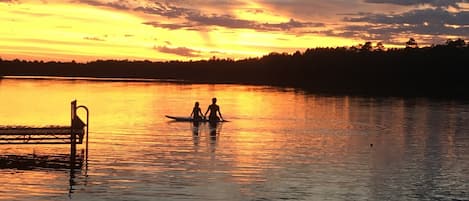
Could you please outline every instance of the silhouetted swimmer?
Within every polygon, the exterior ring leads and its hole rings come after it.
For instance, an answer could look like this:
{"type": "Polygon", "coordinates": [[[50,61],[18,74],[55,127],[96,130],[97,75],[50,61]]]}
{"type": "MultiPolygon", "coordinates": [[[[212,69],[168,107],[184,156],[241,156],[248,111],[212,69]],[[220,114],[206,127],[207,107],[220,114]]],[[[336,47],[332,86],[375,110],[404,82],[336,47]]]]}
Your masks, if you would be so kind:
{"type": "Polygon", "coordinates": [[[208,108],[204,115],[205,116],[210,111],[209,117],[209,121],[213,122],[217,122],[218,121],[223,120],[223,119],[222,115],[220,111],[220,107],[216,104],[217,100],[216,98],[212,98],[212,103],[208,108]],[[218,113],[220,117],[217,116],[217,112],[218,113]]]}
{"type": "Polygon", "coordinates": [[[190,116],[196,121],[199,121],[203,119],[202,117],[204,116],[201,111],[200,106],[199,108],[199,103],[197,102],[196,101],[194,107],[190,116]]]}

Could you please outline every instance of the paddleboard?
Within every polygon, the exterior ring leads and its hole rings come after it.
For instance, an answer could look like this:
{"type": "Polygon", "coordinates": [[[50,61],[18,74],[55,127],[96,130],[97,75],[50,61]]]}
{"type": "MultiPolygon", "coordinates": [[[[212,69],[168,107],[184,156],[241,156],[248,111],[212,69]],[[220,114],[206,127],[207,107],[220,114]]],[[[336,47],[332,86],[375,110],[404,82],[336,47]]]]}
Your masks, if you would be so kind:
{"type": "MultiPolygon", "coordinates": [[[[176,121],[185,122],[211,122],[207,119],[204,119],[196,120],[190,117],[171,116],[167,115],[165,117],[176,121]]],[[[216,121],[219,122],[229,122],[225,120],[218,120],[220,121],[216,121]]]]}

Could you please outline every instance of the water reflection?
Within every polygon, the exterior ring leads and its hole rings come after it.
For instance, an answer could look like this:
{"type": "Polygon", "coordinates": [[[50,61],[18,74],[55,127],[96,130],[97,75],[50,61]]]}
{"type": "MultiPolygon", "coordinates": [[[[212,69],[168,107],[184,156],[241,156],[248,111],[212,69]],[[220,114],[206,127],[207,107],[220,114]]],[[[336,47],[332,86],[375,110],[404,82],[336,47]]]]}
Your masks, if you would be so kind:
{"type": "Polygon", "coordinates": [[[216,148],[217,141],[220,136],[221,131],[223,123],[221,122],[191,122],[192,137],[194,146],[198,148],[200,144],[200,140],[203,134],[207,135],[206,136],[206,137],[209,141],[210,147],[211,152],[215,152],[216,148]],[[204,131],[208,132],[204,133],[204,131]]]}
{"type": "Polygon", "coordinates": [[[52,170],[75,169],[81,169],[84,163],[82,155],[77,156],[72,164],[69,154],[47,155],[38,155],[34,154],[19,155],[13,154],[4,155],[0,155],[0,169],[11,169],[26,170],[45,169],[52,170]]]}
{"type": "Polygon", "coordinates": [[[209,122],[209,128],[210,138],[212,141],[216,141],[220,133],[222,123],[214,122],[209,122]],[[218,133],[217,131],[218,129],[218,133]]]}
{"type": "MultiPolygon", "coordinates": [[[[10,189],[0,191],[0,199],[10,199],[16,190],[24,194],[21,200],[63,200],[68,193],[67,185],[72,184],[73,200],[153,200],[157,199],[176,200],[436,200],[465,200],[468,194],[469,168],[469,107],[467,103],[424,99],[342,97],[314,95],[292,90],[278,90],[274,88],[233,85],[180,85],[156,83],[96,82],[77,81],[71,82],[44,80],[40,81],[8,80],[1,81],[0,104],[10,107],[0,107],[0,125],[19,123],[46,125],[50,122],[59,122],[69,116],[67,108],[69,100],[76,98],[95,110],[91,119],[89,176],[85,185],[81,174],[64,175],[56,171],[31,170],[26,173],[9,175],[10,170],[0,169],[0,182],[9,184],[10,189]],[[168,123],[165,115],[184,114],[192,109],[192,100],[205,100],[211,97],[221,97],[223,113],[231,122],[212,125],[205,123],[168,123]],[[29,100],[36,97],[34,106],[29,100]],[[48,96],[39,96],[47,91],[48,96]]],[[[26,153],[31,147],[1,145],[0,153],[26,153]]],[[[67,151],[69,147],[42,147],[35,147],[40,152],[50,154],[67,151]]]]}
{"type": "Polygon", "coordinates": [[[197,147],[199,145],[200,141],[199,130],[200,132],[200,124],[202,123],[198,122],[192,122],[192,130],[194,145],[195,146],[197,147]]]}
{"type": "MultiPolygon", "coordinates": [[[[12,194],[15,198],[0,196],[0,200],[4,198],[11,200],[18,199],[22,197],[26,197],[30,195],[32,191],[36,191],[35,188],[36,184],[30,182],[34,182],[38,179],[36,175],[61,175],[62,178],[67,173],[69,178],[64,180],[68,182],[68,197],[71,198],[76,189],[76,186],[82,184],[76,182],[77,179],[84,180],[86,186],[86,172],[83,174],[82,168],[84,163],[82,155],[78,156],[75,161],[75,164],[71,164],[70,155],[66,154],[50,155],[38,155],[34,154],[18,155],[11,154],[5,155],[0,155],[0,169],[4,172],[11,172],[11,174],[2,174],[2,179],[8,179],[7,187],[15,189],[16,186],[22,186],[11,193],[9,190],[5,191],[12,194]],[[9,175],[22,178],[20,181],[16,181],[9,175]],[[27,182],[22,182],[26,180],[32,180],[27,182]]],[[[52,185],[47,188],[42,188],[41,192],[37,191],[37,195],[44,193],[43,195],[49,195],[60,192],[52,189],[52,185]]],[[[42,179],[41,183],[46,181],[48,177],[42,179]]],[[[56,180],[55,176],[51,178],[56,180]]]]}

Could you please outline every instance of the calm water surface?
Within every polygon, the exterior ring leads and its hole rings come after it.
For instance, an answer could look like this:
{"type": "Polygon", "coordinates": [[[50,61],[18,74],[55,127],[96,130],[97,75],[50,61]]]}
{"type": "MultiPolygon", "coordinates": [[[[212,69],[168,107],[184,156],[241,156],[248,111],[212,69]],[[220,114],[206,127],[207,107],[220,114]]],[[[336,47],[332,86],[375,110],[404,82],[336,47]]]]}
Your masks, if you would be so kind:
{"type": "MultiPolygon", "coordinates": [[[[70,101],[74,99],[91,109],[90,134],[90,159],[88,168],[72,174],[67,169],[40,169],[25,170],[10,168],[0,169],[0,200],[287,200],[469,200],[469,103],[462,101],[438,101],[421,98],[404,99],[398,98],[362,98],[341,96],[335,97],[310,94],[295,90],[255,86],[227,85],[186,85],[150,82],[116,82],[0,79],[0,125],[25,125],[36,126],[69,124],[70,101]],[[205,123],[196,127],[190,123],[177,123],[169,121],[164,115],[188,116],[195,101],[199,101],[204,112],[212,97],[217,97],[224,117],[231,121],[212,128],[205,123]]],[[[68,154],[68,145],[0,145],[0,155],[21,155],[34,153],[40,155],[68,154]]]]}

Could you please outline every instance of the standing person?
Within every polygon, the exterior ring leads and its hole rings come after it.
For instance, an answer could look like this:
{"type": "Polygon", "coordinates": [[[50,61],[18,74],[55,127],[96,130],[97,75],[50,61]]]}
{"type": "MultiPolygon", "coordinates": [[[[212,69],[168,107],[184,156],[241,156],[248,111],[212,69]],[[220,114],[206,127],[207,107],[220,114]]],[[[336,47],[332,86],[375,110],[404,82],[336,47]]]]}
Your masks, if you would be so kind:
{"type": "Polygon", "coordinates": [[[223,118],[222,115],[220,111],[220,107],[216,104],[217,100],[216,98],[212,98],[212,104],[210,105],[209,106],[204,116],[210,111],[209,117],[209,121],[213,121],[214,122],[222,120],[223,122],[223,118]],[[218,113],[220,117],[217,116],[217,111],[218,113]]]}
{"type": "Polygon", "coordinates": [[[194,119],[192,120],[198,121],[202,120],[202,116],[204,116],[201,111],[200,106],[199,108],[199,103],[197,102],[196,101],[192,112],[190,116],[194,119]]]}

